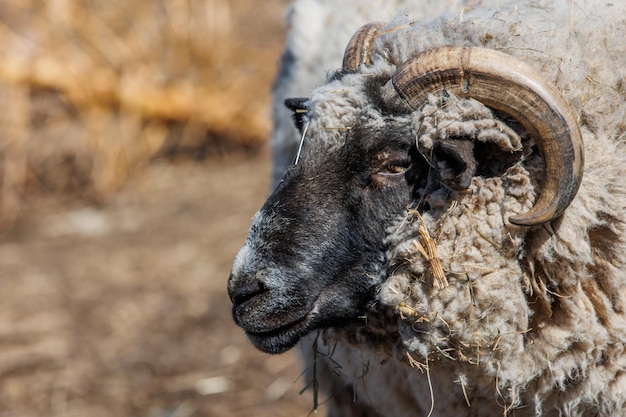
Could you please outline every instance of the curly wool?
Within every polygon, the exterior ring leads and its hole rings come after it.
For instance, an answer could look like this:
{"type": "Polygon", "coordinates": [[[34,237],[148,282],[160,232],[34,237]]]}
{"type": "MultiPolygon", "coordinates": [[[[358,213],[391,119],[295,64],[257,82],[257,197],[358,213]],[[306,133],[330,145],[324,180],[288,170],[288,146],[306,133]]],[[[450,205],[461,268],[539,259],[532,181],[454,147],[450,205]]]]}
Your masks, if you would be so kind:
{"type": "MultiPolygon", "coordinates": [[[[398,373],[403,367],[408,379],[413,379],[408,366],[414,361],[436,369],[442,361],[451,360],[467,366],[438,373],[441,387],[465,379],[467,389],[476,389],[480,396],[472,396],[472,402],[484,396],[495,397],[493,375],[500,377],[500,364],[523,351],[525,334],[531,313],[521,281],[522,269],[518,257],[523,247],[523,229],[507,224],[508,217],[528,210],[534,203],[534,189],[528,170],[517,164],[500,177],[486,178],[475,177],[468,190],[455,197],[444,191],[430,196],[428,203],[431,209],[423,218],[437,242],[437,249],[450,285],[441,290],[436,289],[428,261],[416,247],[425,244],[418,231],[418,224],[422,219],[411,210],[393,229],[387,243],[392,249],[389,256],[393,273],[382,286],[377,310],[368,315],[366,328],[325,331],[325,343],[334,349],[332,360],[341,364],[341,373],[352,368],[343,361],[356,362],[347,347],[348,360],[338,352],[336,344],[338,340],[347,341],[350,345],[376,353],[387,352],[397,361],[392,379],[400,381],[388,385],[395,390],[408,382],[398,373]],[[508,234],[500,233],[505,226],[510,229],[508,234]]],[[[473,100],[451,100],[446,107],[438,108],[433,99],[418,124],[421,149],[428,153],[436,139],[463,132],[464,137],[496,144],[504,150],[513,152],[521,148],[520,138],[513,130],[501,124],[485,106],[473,100]]],[[[409,408],[390,415],[412,415],[417,410],[427,411],[430,400],[416,389],[411,395],[416,402],[409,408]]],[[[368,362],[368,377],[371,382],[378,373],[368,362]]],[[[365,389],[369,399],[374,397],[370,384],[365,389]]],[[[387,392],[376,398],[390,398],[391,393],[387,392]]],[[[489,401],[487,411],[493,411],[493,403],[489,401]]],[[[463,408],[458,401],[452,408],[463,408]]],[[[369,355],[361,352],[361,361],[369,355]]],[[[442,387],[437,392],[449,391],[442,387]]],[[[465,403],[464,396],[457,399],[465,403]]]]}
{"type": "Polygon", "coordinates": [[[479,103],[452,99],[452,104],[440,108],[435,97],[427,107],[403,118],[408,134],[416,136],[421,152],[428,152],[438,138],[459,135],[522,154],[520,161],[498,177],[474,177],[468,190],[461,192],[442,191],[429,195],[429,211],[418,217],[409,210],[388,235],[390,274],[379,291],[378,302],[362,327],[324,331],[321,338],[304,340],[305,357],[311,364],[312,351],[332,356],[323,360],[328,371],[317,376],[322,384],[350,387],[357,401],[341,410],[342,415],[379,415],[409,416],[434,409],[435,415],[501,415],[515,409],[515,415],[615,416],[626,413],[626,273],[626,193],[625,104],[626,74],[626,10],[606,2],[543,1],[504,5],[495,11],[465,12],[461,18],[442,18],[427,24],[412,24],[401,18],[389,25],[390,32],[376,39],[371,67],[313,90],[310,114],[330,152],[346,137],[332,128],[385,123],[383,115],[367,101],[366,78],[392,74],[396,66],[423,50],[444,45],[484,46],[502,50],[532,65],[561,90],[580,121],[586,152],[584,178],[576,198],[558,223],[528,228],[511,225],[507,218],[528,211],[540,190],[541,163],[529,154],[529,143],[521,152],[518,132],[479,103]],[[422,220],[432,236],[449,285],[441,290],[434,286],[431,263],[417,248],[422,238],[417,227],[422,220]]]}
{"type": "Polygon", "coordinates": [[[312,89],[324,84],[328,73],[340,68],[345,47],[353,33],[364,23],[377,20],[389,21],[400,11],[410,11],[411,19],[430,20],[446,10],[452,13],[460,13],[465,2],[461,0],[419,0],[353,0],[346,2],[331,0],[296,0],[290,6],[287,12],[287,21],[290,28],[281,60],[280,70],[273,89],[273,115],[274,127],[271,143],[274,154],[274,185],[278,182],[288,166],[292,164],[296,155],[300,135],[292,124],[290,111],[284,106],[285,99],[293,97],[304,97],[309,95],[312,89]]]}

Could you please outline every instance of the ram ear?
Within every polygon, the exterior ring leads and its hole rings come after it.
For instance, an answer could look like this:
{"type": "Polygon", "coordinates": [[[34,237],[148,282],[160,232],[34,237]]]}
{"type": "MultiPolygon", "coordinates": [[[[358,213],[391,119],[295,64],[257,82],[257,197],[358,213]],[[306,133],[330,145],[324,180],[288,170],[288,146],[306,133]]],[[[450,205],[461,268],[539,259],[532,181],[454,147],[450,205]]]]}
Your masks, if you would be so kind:
{"type": "Polygon", "coordinates": [[[433,152],[433,157],[439,174],[440,180],[445,186],[454,190],[459,191],[466,189],[470,186],[471,180],[476,174],[478,165],[475,157],[474,148],[474,141],[462,138],[447,138],[438,140],[434,143],[433,152]]]}
{"type": "Polygon", "coordinates": [[[522,160],[523,150],[513,151],[502,149],[498,144],[460,137],[449,137],[451,138],[440,139],[435,142],[433,148],[433,161],[437,169],[439,181],[446,187],[456,191],[462,191],[469,187],[474,176],[481,176],[486,178],[500,176],[504,174],[509,168],[522,160]]]}
{"type": "Polygon", "coordinates": [[[296,98],[287,98],[284,102],[285,106],[293,112],[293,118],[295,126],[302,133],[306,121],[306,117],[308,110],[308,98],[298,97],[296,98]]]}

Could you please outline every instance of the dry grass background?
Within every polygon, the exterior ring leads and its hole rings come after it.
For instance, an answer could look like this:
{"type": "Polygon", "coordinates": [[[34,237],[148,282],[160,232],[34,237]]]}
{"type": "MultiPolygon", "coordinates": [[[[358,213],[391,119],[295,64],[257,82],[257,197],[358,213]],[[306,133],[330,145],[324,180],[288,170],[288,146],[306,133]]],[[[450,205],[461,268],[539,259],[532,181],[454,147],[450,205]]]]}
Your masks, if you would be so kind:
{"type": "Polygon", "coordinates": [[[285,0],[1,0],[0,5],[0,221],[0,417],[92,417],[307,416],[312,408],[311,396],[298,394],[303,384],[295,353],[271,357],[255,350],[230,318],[230,304],[224,288],[232,260],[245,238],[250,219],[269,191],[271,165],[265,147],[269,131],[269,93],[285,31],[283,20],[285,0]]]}
{"type": "Polygon", "coordinates": [[[202,156],[216,147],[254,148],[264,143],[270,128],[268,113],[269,87],[275,72],[275,63],[282,39],[284,0],[257,2],[249,0],[3,0],[0,5],[0,108],[5,109],[0,116],[0,221],[8,226],[18,217],[23,196],[34,192],[73,193],[95,200],[105,200],[121,186],[132,172],[156,157],[186,155],[202,156]]]}

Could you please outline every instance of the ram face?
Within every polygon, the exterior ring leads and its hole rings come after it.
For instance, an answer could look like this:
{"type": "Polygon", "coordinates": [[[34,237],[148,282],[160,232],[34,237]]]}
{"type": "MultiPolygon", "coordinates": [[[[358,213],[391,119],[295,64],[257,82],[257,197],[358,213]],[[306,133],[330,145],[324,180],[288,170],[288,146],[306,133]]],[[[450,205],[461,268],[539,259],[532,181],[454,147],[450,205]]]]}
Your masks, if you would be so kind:
{"type": "MultiPolygon", "coordinates": [[[[458,202],[481,193],[480,183],[511,181],[522,168],[534,173],[539,192],[509,193],[510,201],[499,235],[524,236],[527,230],[548,225],[558,229],[558,220],[575,196],[582,177],[583,151],[581,135],[573,113],[560,94],[531,67],[506,54],[491,49],[470,47],[442,47],[424,51],[403,62],[381,62],[371,65],[372,43],[379,34],[392,30],[376,22],[360,29],[347,46],[342,69],[333,75],[329,83],[315,90],[310,98],[288,100],[302,135],[301,149],[294,164],[255,217],[247,241],[237,256],[228,284],[234,319],[259,349],[276,354],[293,347],[301,337],[316,329],[347,326],[360,321],[372,309],[382,285],[398,265],[398,248],[392,247],[393,236],[406,221],[423,222],[422,216],[437,220],[449,215],[458,202]],[[442,127],[438,113],[450,115],[452,108],[456,119],[442,127]],[[429,125],[436,133],[424,138],[429,125]]],[[[432,268],[430,285],[442,289],[448,284],[427,231],[415,227],[423,233],[415,244],[432,268]]]]}

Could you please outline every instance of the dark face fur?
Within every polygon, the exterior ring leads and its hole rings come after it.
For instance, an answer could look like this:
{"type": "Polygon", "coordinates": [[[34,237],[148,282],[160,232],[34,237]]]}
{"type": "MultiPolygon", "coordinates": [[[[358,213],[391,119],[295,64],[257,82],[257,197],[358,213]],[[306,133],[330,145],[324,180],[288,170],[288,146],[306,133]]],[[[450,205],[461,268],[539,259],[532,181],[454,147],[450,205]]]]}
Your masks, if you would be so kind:
{"type": "Polygon", "coordinates": [[[396,133],[404,130],[391,126],[383,130],[352,129],[348,131],[345,145],[335,152],[316,148],[314,142],[305,148],[298,164],[289,168],[281,182],[255,217],[247,242],[236,258],[228,285],[235,322],[244,329],[255,346],[265,352],[278,353],[288,350],[304,335],[317,328],[346,325],[364,314],[373,301],[377,287],[386,275],[385,238],[387,230],[405,211],[412,198],[412,191],[416,179],[420,177],[418,159],[413,137],[396,133]]]}
{"type": "MultiPolygon", "coordinates": [[[[235,260],[228,284],[235,322],[244,329],[257,348],[270,353],[280,353],[294,346],[301,337],[315,329],[347,325],[361,318],[372,305],[379,286],[387,276],[386,237],[404,216],[409,205],[415,205],[421,212],[428,210],[428,196],[438,190],[464,190],[475,175],[487,177],[500,175],[520,158],[521,152],[501,151],[498,147],[463,137],[438,138],[430,150],[417,150],[415,140],[416,133],[408,127],[409,120],[403,111],[386,107],[376,94],[375,79],[370,90],[370,102],[378,103],[380,117],[374,124],[379,127],[357,126],[346,130],[342,145],[329,147],[314,130],[305,140],[302,155],[297,165],[290,167],[275,191],[256,215],[247,241],[235,260]]],[[[296,116],[296,124],[301,130],[304,124],[302,118],[296,116]]],[[[302,101],[294,104],[297,116],[302,101]]]]}

